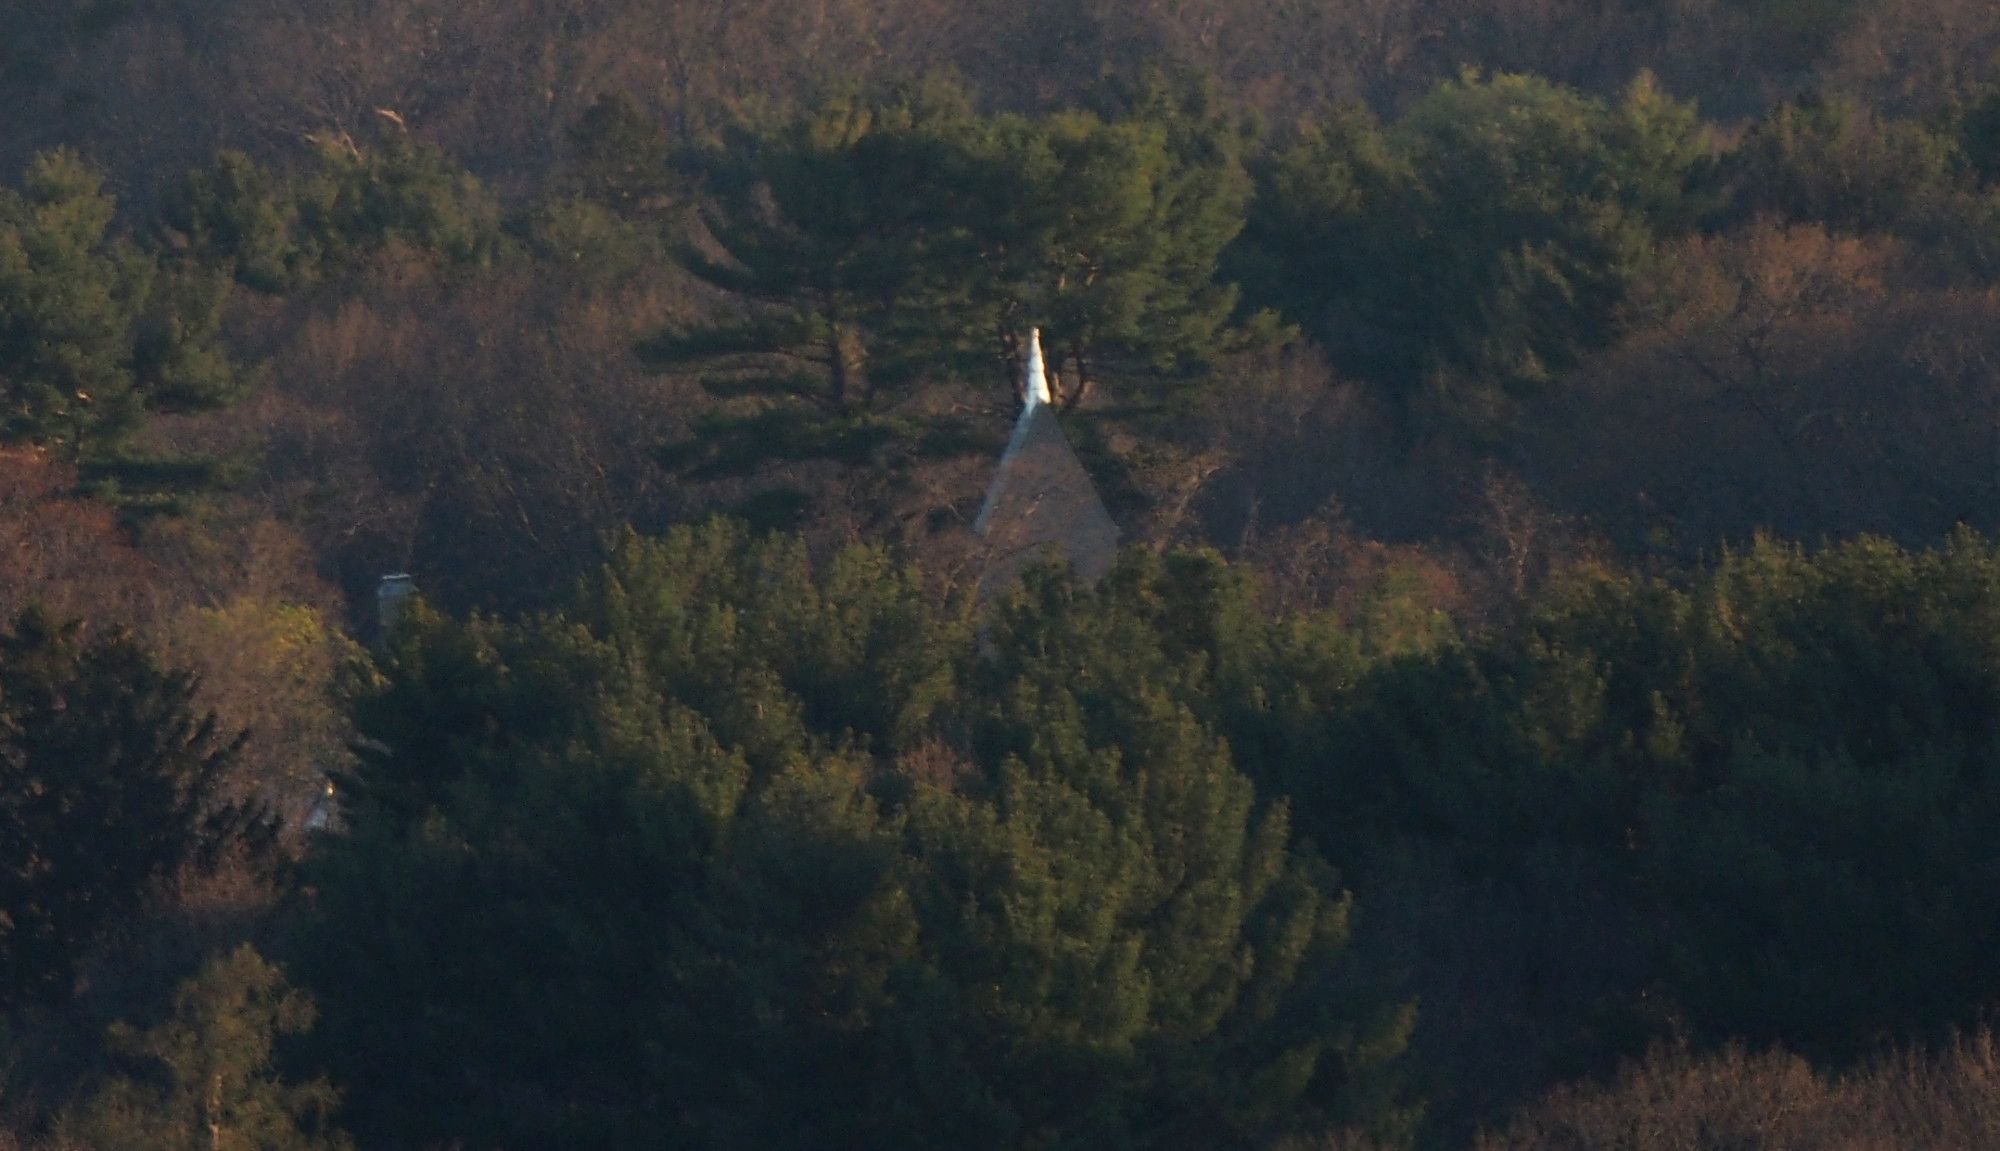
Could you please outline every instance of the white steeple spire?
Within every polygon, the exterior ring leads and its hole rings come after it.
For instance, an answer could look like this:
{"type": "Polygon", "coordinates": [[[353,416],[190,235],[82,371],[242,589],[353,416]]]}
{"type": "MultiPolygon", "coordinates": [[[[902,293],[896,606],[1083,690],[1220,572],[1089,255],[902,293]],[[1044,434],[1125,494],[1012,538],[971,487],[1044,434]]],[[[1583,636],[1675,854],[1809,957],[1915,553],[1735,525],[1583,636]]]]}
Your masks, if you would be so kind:
{"type": "Polygon", "coordinates": [[[1031,330],[1028,360],[1026,366],[1023,392],[1024,413],[1033,409],[1039,404],[1047,404],[1052,402],[1038,326],[1031,330]]]}
{"type": "Polygon", "coordinates": [[[972,529],[986,544],[978,592],[982,603],[1003,592],[1026,565],[1042,558],[1067,559],[1086,579],[1095,579],[1109,567],[1116,553],[1118,529],[1099,498],[1090,477],[1064,434],[1053,395],[1039,329],[1030,330],[1021,383],[1021,410],[972,529]]]}

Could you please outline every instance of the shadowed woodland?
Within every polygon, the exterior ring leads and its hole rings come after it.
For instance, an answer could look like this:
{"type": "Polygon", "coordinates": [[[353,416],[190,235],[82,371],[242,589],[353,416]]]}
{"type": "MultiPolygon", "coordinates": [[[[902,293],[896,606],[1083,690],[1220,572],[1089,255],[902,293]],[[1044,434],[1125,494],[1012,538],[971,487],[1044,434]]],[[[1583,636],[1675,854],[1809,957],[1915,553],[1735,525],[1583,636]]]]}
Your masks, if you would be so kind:
{"type": "Polygon", "coordinates": [[[1989,1148],[2000,1144],[2000,845],[2000,43],[2000,6],[1961,0],[45,0],[0,6],[0,1149],[27,1151],[620,1148],[1367,1151],[1989,1148]],[[1054,409],[1127,545],[1100,581],[1038,565],[1004,596],[979,590],[992,550],[971,528],[1016,414],[1029,330],[1046,342],[1054,409]],[[385,631],[376,581],[406,570],[423,594],[385,631]]]}

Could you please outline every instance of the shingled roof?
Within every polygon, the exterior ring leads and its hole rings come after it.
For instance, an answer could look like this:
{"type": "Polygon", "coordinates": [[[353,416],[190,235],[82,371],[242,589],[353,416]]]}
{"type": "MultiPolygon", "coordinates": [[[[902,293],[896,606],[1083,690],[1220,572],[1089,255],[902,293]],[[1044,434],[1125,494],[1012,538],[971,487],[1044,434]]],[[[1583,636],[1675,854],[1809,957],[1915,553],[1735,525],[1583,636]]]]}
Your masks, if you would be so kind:
{"type": "Polygon", "coordinates": [[[1049,394],[1038,330],[1031,337],[1021,414],[973,529],[985,541],[986,559],[979,586],[982,598],[1006,589],[1026,566],[1050,558],[1066,559],[1083,579],[1094,580],[1108,570],[1115,558],[1119,532],[1063,431],[1049,394]]]}

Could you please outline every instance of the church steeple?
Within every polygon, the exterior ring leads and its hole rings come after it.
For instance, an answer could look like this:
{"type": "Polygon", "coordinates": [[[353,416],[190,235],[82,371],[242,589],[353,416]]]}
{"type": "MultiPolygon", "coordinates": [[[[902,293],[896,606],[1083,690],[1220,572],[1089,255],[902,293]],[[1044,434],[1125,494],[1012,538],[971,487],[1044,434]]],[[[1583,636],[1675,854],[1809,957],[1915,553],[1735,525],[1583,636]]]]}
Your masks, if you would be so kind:
{"type": "Polygon", "coordinates": [[[998,593],[1025,566],[1041,558],[1064,558],[1085,578],[1094,579],[1108,569],[1115,555],[1119,532],[1063,432],[1053,403],[1039,331],[1032,329],[1021,391],[1022,408],[973,530],[985,539],[989,557],[981,581],[982,595],[998,593]]]}

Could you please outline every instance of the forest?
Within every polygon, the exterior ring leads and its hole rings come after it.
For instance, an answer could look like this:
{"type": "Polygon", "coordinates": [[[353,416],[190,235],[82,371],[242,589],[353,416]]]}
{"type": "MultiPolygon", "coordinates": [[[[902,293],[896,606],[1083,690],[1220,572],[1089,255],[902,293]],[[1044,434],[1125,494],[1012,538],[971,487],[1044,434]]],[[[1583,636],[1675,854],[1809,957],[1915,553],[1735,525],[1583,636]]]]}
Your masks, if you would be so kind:
{"type": "Polygon", "coordinates": [[[631,1148],[1042,1151],[1988,1151],[2000,1137],[2000,217],[2000,4],[1951,0],[0,0],[0,1151],[522,1151],[631,1148]],[[1027,340],[1039,328],[1059,422],[1124,539],[1102,579],[1051,561],[996,589],[974,521],[1019,410],[1027,340]],[[391,572],[419,591],[390,621],[376,593],[391,572]]]}

